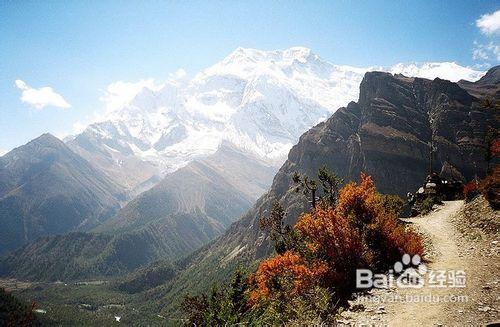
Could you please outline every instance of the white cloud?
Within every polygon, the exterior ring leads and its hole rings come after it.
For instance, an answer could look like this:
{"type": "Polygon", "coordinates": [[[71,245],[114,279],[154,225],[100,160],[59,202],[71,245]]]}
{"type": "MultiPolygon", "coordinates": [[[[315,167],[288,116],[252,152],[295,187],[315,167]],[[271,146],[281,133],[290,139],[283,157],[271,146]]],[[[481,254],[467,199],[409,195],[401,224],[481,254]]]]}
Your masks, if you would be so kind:
{"type": "Polygon", "coordinates": [[[42,87],[38,89],[33,88],[28,85],[23,81],[18,79],[15,82],[16,87],[22,90],[21,101],[30,105],[40,110],[48,106],[56,107],[61,108],[70,108],[71,106],[61,95],[57,93],[50,87],[42,87]]]}
{"type": "Polygon", "coordinates": [[[493,34],[498,33],[500,32],[500,10],[498,10],[493,13],[487,14],[482,15],[479,19],[476,20],[476,26],[480,29],[482,33],[489,35],[493,34]]]}
{"type": "Polygon", "coordinates": [[[482,42],[474,41],[472,52],[472,58],[476,61],[481,61],[485,64],[496,64],[496,62],[500,61],[500,47],[497,43],[496,35],[500,33],[500,9],[492,13],[482,15],[479,19],[476,20],[476,25],[484,35],[486,40],[482,42]]]}
{"type": "Polygon", "coordinates": [[[489,58],[488,54],[487,53],[482,47],[476,46],[473,49],[473,60],[488,60],[489,58]]]}
{"type": "Polygon", "coordinates": [[[482,63],[477,63],[471,66],[473,69],[480,70],[487,70],[492,66],[489,64],[484,62],[482,63]]]}
{"type": "Polygon", "coordinates": [[[477,42],[474,42],[473,52],[472,50],[474,60],[493,60],[500,61],[500,46],[492,42],[490,42],[486,44],[481,44],[477,42]]]}
{"type": "Polygon", "coordinates": [[[149,78],[151,79],[142,79],[136,82],[129,82],[119,81],[109,84],[104,92],[104,95],[99,98],[99,100],[103,101],[106,107],[106,111],[111,112],[115,111],[121,108],[127,104],[134,99],[137,94],[145,88],[155,91],[159,90],[163,85],[154,81],[156,80],[149,78]]]}
{"type": "MultiPolygon", "coordinates": [[[[104,91],[104,95],[99,98],[99,100],[105,103],[105,108],[107,113],[113,112],[122,108],[132,101],[144,88],[148,89],[152,91],[157,92],[165,86],[165,82],[159,82],[152,78],[144,79],[134,82],[117,81],[108,85],[104,91]]],[[[173,83],[180,82],[186,79],[187,74],[184,69],[181,68],[173,73],[169,73],[168,81],[173,83]]]]}
{"type": "Polygon", "coordinates": [[[83,120],[76,121],[73,125],[73,134],[80,134],[88,126],[93,123],[107,120],[120,114],[120,109],[125,107],[134,100],[139,93],[145,89],[150,91],[157,92],[163,88],[167,83],[176,84],[185,82],[187,77],[187,72],[181,68],[173,73],[170,73],[166,82],[161,82],[154,79],[153,78],[141,79],[135,82],[117,81],[108,85],[105,90],[101,90],[104,94],[98,99],[105,104],[102,109],[95,111],[91,117],[87,117],[83,120]]]}
{"type": "Polygon", "coordinates": [[[0,157],[6,154],[8,151],[1,148],[0,149],[0,157]]]}
{"type": "Polygon", "coordinates": [[[184,79],[187,75],[186,71],[183,69],[181,68],[176,71],[176,72],[169,74],[169,76],[171,79],[178,80],[184,79]]]}

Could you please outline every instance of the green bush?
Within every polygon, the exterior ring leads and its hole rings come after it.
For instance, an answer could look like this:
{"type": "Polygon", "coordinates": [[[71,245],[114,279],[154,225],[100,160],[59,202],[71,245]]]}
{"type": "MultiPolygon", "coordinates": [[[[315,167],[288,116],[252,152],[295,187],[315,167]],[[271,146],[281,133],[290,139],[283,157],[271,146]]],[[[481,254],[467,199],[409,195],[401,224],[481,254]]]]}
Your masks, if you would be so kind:
{"type": "Polygon", "coordinates": [[[420,208],[420,213],[424,215],[430,213],[432,210],[434,205],[440,204],[442,203],[440,199],[436,196],[432,195],[428,195],[425,199],[421,201],[420,208]]]}
{"type": "Polygon", "coordinates": [[[396,216],[400,216],[402,211],[405,204],[404,200],[400,197],[397,195],[381,195],[381,197],[382,205],[386,212],[390,212],[395,214],[396,216]]]}
{"type": "Polygon", "coordinates": [[[254,314],[258,317],[255,320],[258,325],[274,326],[283,325],[285,321],[287,326],[304,326],[329,325],[334,323],[334,316],[331,314],[336,311],[331,302],[331,294],[326,288],[320,287],[314,287],[314,288],[297,297],[289,297],[284,293],[285,300],[276,300],[270,301],[254,314]]]}

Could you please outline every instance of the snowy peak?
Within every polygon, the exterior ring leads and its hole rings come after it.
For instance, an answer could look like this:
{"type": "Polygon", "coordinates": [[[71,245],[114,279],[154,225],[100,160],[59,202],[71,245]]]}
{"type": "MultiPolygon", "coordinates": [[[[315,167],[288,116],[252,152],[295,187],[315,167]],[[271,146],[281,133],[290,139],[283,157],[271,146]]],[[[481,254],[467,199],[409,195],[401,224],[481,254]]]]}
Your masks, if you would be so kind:
{"type": "Polygon", "coordinates": [[[400,74],[411,77],[418,77],[422,78],[433,79],[437,77],[454,82],[461,80],[465,80],[474,82],[480,79],[486,73],[481,71],[476,71],[469,67],[463,67],[454,62],[442,62],[438,63],[416,63],[404,64],[400,63],[391,67],[388,71],[393,74],[400,74]]]}
{"type": "Polygon", "coordinates": [[[266,51],[248,48],[239,47],[223,60],[222,60],[221,64],[248,63],[252,63],[268,61],[283,62],[291,63],[296,60],[300,62],[305,62],[312,58],[318,58],[318,56],[314,55],[310,49],[303,47],[293,47],[286,50],[282,50],[266,51]]]}
{"type": "Polygon", "coordinates": [[[238,48],[224,59],[218,63],[201,72],[197,77],[200,79],[215,75],[230,75],[241,78],[246,79],[261,75],[276,75],[282,78],[291,77],[296,69],[300,70],[306,68],[312,69],[314,65],[320,65],[322,70],[330,71],[333,65],[323,60],[309,49],[301,47],[294,47],[286,50],[265,51],[246,48],[238,48]]]}
{"type": "MultiPolygon", "coordinates": [[[[100,163],[138,167],[138,161],[151,163],[161,175],[177,170],[195,159],[213,154],[223,141],[228,141],[247,152],[273,165],[279,166],[285,159],[291,146],[297,142],[301,134],[350,102],[358,100],[360,84],[366,72],[376,70],[432,79],[438,77],[455,81],[461,79],[475,81],[485,73],[450,62],[414,64],[398,64],[388,68],[374,67],[363,68],[332,64],[305,47],[294,47],[285,50],[265,51],[246,48],[238,48],[221,61],[197,74],[193,79],[170,79],[160,86],[147,84],[131,101],[109,113],[103,121],[90,126],[84,131],[86,143],[80,145],[74,142],[77,152],[79,147],[99,149],[108,158],[101,158],[100,163]]],[[[89,156],[91,151],[78,151],[89,156]]]]}
{"type": "Polygon", "coordinates": [[[309,57],[318,58],[318,56],[312,53],[313,52],[309,49],[304,47],[293,47],[283,51],[283,58],[287,59],[296,60],[302,62],[308,61],[309,57]]]}

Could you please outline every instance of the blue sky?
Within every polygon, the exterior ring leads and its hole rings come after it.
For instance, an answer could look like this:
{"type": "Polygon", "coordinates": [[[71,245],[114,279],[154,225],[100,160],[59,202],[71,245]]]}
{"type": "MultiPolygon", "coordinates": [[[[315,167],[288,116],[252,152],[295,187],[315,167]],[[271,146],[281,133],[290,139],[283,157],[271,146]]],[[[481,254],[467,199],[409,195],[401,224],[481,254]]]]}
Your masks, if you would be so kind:
{"type": "Polygon", "coordinates": [[[146,78],[165,80],[170,74],[182,67],[190,77],[200,70],[219,61],[239,46],[270,50],[301,46],[308,47],[325,59],[337,64],[360,66],[380,65],[387,66],[400,62],[453,61],[465,66],[485,68],[498,63],[499,41],[498,15],[488,17],[480,27],[477,22],[480,17],[500,10],[500,1],[235,1],[4,1],[0,5],[0,153],[22,144],[47,131],[60,136],[72,132],[76,121],[85,121],[94,112],[104,106],[100,98],[109,84],[118,81],[135,81],[146,78]],[[35,89],[50,87],[42,90],[46,102],[37,104],[30,99],[39,95],[35,89]]]}

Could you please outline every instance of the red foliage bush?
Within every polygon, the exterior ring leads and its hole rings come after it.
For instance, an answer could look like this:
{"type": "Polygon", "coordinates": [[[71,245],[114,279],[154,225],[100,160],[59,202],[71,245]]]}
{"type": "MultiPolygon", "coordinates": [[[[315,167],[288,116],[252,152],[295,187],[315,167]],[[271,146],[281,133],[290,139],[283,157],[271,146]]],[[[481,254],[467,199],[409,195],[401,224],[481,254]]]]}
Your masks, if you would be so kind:
{"type": "Polygon", "coordinates": [[[250,296],[253,305],[264,299],[271,299],[276,296],[282,296],[283,292],[291,296],[298,295],[303,291],[316,286],[329,288],[341,299],[345,299],[355,287],[355,272],[357,268],[370,268],[376,270],[383,270],[396,262],[405,253],[423,255],[422,239],[419,235],[405,228],[397,218],[394,210],[388,210],[383,196],[377,193],[371,177],[361,174],[361,183],[351,183],[342,188],[335,208],[319,208],[301,216],[294,227],[301,237],[306,248],[293,252],[289,251],[284,254],[263,261],[255,274],[250,277],[253,287],[250,296]]]}
{"type": "Polygon", "coordinates": [[[376,192],[375,186],[371,177],[361,173],[360,182],[359,184],[352,182],[343,187],[340,193],[338,203],[335,210],[338,214],[350,217],[351,221],[359,225],[373,222],[374,218],[382,212],[383,208],[378,205],[380,201],[380,197],[376,192]]]}
{"type": "Polygon", "coordinates": [[[398,260],[400,260],[403,254],[407,253],[413,255],[417,254],[422,256],[424,252],[424,248],[421,236],[410,229],[406,229],[395,216],[382,214],[378,216],[373,223],[367,226],[368,230],[366,240],[374,254],[374,259],[373,266],[379,269],[383,269],[393,264],[398,260]]]}
{"type": "Polygon", "coordinates": [[[478,189],[478,183],[474,180],[473,180],[464,185],[463,192],[464,197],[466,201],[469,201],[479,194],[478,189]]]}
{"type": "Polygon", "coordinates": [[[348,216],[344,215],[340,215],[330,208],[329,210],[317,209],[313,214],[306,214],[301,217],[295,226],[306,240],[308,249],[312,252],[315,258],[320,258],[326,264],[328,269],[324,275],[324,279],[321,286],[336,286],[336,292],[344,294],[352,288],[356,269],[370,266],[372,259],[372,253],[364,241],[360,231],[352,226],[348,216]]]}
{"type": "Polygon", "coordinates": [[[496,166],[492,171],[491,174],[487,176],[479,182],[478,188],[480,193],[486,198],[492,207],[496,210],[500,208],[500,167],[496,166]]]}
{"type": "Polygon", "coordinates": [[[491,143],[490,150],[491,157],[495,157],[499,155],[500,155],[500,139],[496,139],[491,143]]]}
{"type": "Polygon", "coordinates": [[[288,293],[292,296],[299,294],[304,290],[310,288],[326,271],[326,265],[320,262],[316,262],[309,266],[304,259],[299,255],[290,251],[288,251],[283,254],[265,260],[261,262],[256,273],[250,276],[250,282],[257,286],[250,294],[249,301],[251,305],[255,304],[260,301],[271,297],[274,295],[288,293]]]}
{"type": "Polygon", "coordinates": [[[362,173],[360,184],[352,183],[345,186],[341,191],[338,205],[335,211],[340,215],[345,215],[350,217],[351,225],[359,230],[364,237],[364,242],[371,251],[373,258],[373,266],[382,269],[400,259],[404,253],[423,255],[423,245],[421,237],[414,232],[405,228],[398,219],[396,212],[387,208],[384,197],[376,191],[372,178],[362,173]]]}

